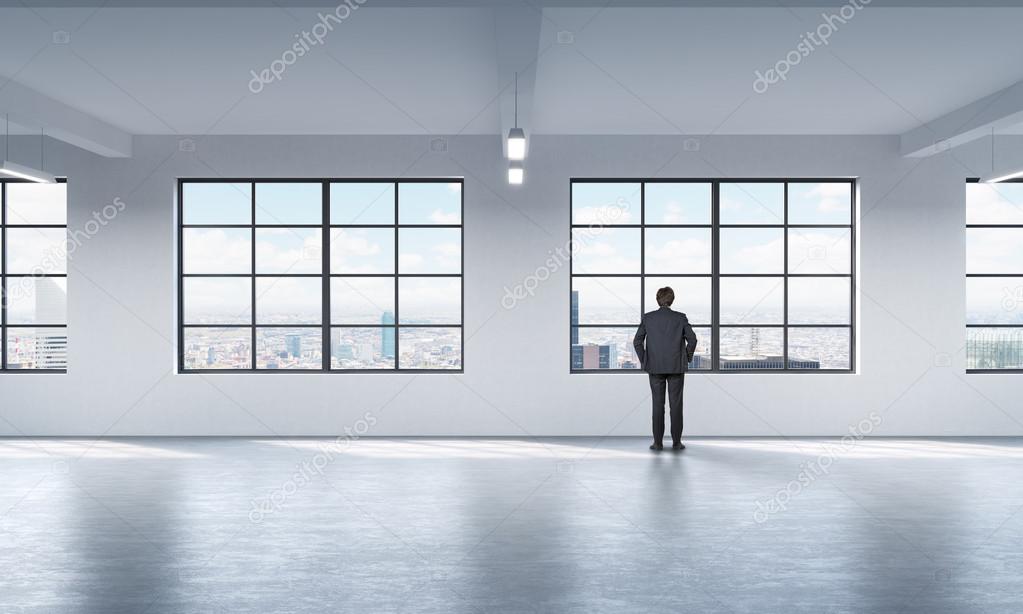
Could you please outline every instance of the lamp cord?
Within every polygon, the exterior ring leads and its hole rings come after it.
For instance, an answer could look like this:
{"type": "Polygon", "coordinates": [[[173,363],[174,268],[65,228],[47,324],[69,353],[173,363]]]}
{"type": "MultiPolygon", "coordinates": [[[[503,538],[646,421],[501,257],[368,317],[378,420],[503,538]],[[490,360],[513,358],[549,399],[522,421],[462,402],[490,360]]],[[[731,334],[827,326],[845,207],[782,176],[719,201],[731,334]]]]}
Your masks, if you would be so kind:
{"type": "Polygon", "coordinates": [[[515,71],[515,84],[514,107],[514,123],[516,128],[518,127],[517,124],[517,77],[518,73],[515,71]]]}

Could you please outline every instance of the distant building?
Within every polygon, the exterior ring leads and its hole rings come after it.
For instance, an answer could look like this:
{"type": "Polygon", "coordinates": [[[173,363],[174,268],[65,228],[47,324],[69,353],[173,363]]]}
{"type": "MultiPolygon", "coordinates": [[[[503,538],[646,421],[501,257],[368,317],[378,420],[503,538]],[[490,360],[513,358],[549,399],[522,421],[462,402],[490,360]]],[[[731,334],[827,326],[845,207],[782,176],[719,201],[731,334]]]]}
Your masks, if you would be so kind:
{"type": "Polygon", "coordinates": [[[395,327],[394,329],[395,320],[393,312],[386,311],[382,314],[381,323],[384,327],[381,332],[382,354],[383,358],[392,359],[395,357],[395,327]]]}
{"type": "Polygon", "coordinates": [[[301,358],[301,336],[298,334],[288,334],[285,338],[285,347],[288,355],[295,358],[301,358]]]}
{"type": "Polygon", "coordinates": [[[577,326],[579,322],[579,291],[571,291],[571,325],[570,329],[571,339],[571,344],[574,346],[579,343],[579,332],[577,326]]]}
{"type": "Polygon", "coordinates": [[[35,369],[67,369],[67,336],[62,329],[55,329],[53,333],[37,334],[35,342],[35,369]]]}
{"type": "MultiPolygon", "coordinates": [[[[67,302],[65,290],[59,286],[56,279],[42,277],[34,279],[35,293],[35,310],[37,321],[43,324],[63,324],[66,320],[66,308],[67,302]]],[[[35,369],[67,369],[67,338],[66,329],[43,329],[37,329],[35,340],[35,369]]]]}
{"type": "MultiPolygon", "coordinates": [[[[783,369],[785,365],[784,357],[776,355],[766,355],[764,356],[723,356],[719,358],[721,370],[756,370],[783,369]]],[[[791,369],[820,369],[820,362],[816,360],[790,358],[788,362],[791,369]]]]}
{"type": "Polygon", "coordinates": [[[571,363],[571,368],[575,370],[592,369],[607,369],[618,368],[617,357],[617,348],[612,345],[604,345],[588,344],[584,345],[576,344],[572,346],[571,363]]]}
{"type": "Polygon", "coordinates": [[[1017,330],[1008,331],[1004,330],[984,330],[975,332],[968,337],[966,348],[967,363],[966,368],[971,369],[1023,369],[1023,333],[1017,330]]]}

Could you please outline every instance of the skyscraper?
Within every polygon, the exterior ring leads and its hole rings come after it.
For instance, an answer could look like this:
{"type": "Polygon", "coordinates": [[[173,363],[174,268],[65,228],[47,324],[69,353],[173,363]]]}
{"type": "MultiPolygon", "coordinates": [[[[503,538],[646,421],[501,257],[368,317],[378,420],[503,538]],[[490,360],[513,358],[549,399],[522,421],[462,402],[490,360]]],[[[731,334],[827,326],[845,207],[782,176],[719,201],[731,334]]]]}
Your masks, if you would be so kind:
{"type": "Polygon", "coordinates": [[[576,346],[579,342],[579,335],[577,326],[579,322],[579,291],[571,291],[571,325],[570,329],[571,333],[571,344],[576,346]]]}
{"type": "Polygon", "coordinates": [[[288,355],[295,358],[301,358],[301,336],[298,334],[288,334],[285,338],[285,345],[288,355]]]}
{"type": "MultiPolygon", "coordinates": [[[[42,324],[63,324],[66,319],[66,292],[54,278],[39,277],[34,280],[35,298],[35,310],[37,321],[42,324]]],[[[62,328],[41,328],[36,330],[35,343],[35,369],[67,369],[67,337],[66,330],[62,328]]]]}
{"type": "Polygon", "coordinates": [[[382,350],[382,357],[392,359],[395,357],[395,328],[393,327],[395,320],[393,312],[386,311],[382,314],[381,323],[384,327],[381,332],[382,350]]]}

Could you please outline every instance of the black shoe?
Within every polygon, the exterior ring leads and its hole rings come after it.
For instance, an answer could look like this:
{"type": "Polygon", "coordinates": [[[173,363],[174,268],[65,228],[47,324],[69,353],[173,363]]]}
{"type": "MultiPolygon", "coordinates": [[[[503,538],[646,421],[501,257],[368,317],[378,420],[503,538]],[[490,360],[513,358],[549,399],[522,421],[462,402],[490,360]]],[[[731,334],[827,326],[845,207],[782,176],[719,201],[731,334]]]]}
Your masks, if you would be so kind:
{"type": "Polygon", "coordinates": [[[663,446],[662,444],[654,443],[649,446],[649,449],[655,451],[659,451],[663,450],[663,446]]]}
{"type": "Polygon", "coordinates": [[[673,450],[678,451],[684,450],[685,449],[685,445],[683,443],[679,442],[680,443],[674,443],[672,446],[673,450]]]}

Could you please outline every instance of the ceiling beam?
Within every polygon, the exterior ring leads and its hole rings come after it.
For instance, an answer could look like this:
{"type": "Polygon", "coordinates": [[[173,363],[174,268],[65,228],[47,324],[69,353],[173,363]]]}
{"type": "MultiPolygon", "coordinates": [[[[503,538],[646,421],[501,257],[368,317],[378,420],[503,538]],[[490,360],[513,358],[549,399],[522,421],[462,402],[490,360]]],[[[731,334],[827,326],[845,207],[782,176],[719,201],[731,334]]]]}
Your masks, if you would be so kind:
{"type": "Polygon", "coordinates": [[[130,157],[132,150],[132,136],[120,129],[94,117],[13,81],[0,81],[0,113],[9,114],[13,123],[25,127],[32,126],[43,127],[47,136],[70,144],[105,157],[130,157]]]}
{"type": "Polygon", "coordinates": [[[496,7],[495,12],[498,82],[501,88],[500,101],[501,131],[503,147],[506,151],[508,131],[515,125],[516,107],[515,83],[517,72],[518,92],[517,125],[525,130],[527,153],[531,136],[531,120],[542,17],[542,10],[525,3],[510,7],[496,7]]]}
{"type": "MultiPolygon", "coordinates": [[[[283,6],[292,7],[324,7],[333,8],[345,4],[373,7],[513,7],[527,5],[540,9],[544,7],[577,8],[594,8],[617,7],[630,8],[653,7],[681,8],[692,7],[725,7],[770,8],[781,10],[800,7],[822,8],[839,7],[848,4],[849,0],[736,0],[535,0],[528,2],[521,0],[0,0],[0,8],[53,7],[155,8],[218,7],[240,8],[251,7],[275,8],[283,6]]],[[[963,7],[972,8],[995,7],[1022,7],[1023,0],[874,0],[871,7],[963,7]]]]}
{"type": "Polygon", "coordinates": [[[1009,87],[973,102],[905,133],[900,136],[900,154],[909,157],[927,157],[954,147],[988,136],[999,131],[1023,122],[1023,80],[1009,87]]]}

